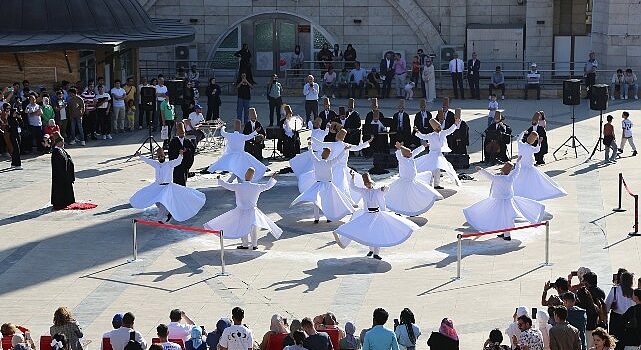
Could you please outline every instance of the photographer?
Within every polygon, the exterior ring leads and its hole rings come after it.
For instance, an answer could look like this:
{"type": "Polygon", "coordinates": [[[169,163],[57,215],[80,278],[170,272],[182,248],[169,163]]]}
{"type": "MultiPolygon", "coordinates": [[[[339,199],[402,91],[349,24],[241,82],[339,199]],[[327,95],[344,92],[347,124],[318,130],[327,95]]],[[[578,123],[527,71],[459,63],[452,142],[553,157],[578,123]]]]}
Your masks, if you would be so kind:
{"type": "Polygon", "coordinates": [[[542,296],[541,303],[542,306],[548,306],[548,313],[551,314],[553,313],[553,308],[556,306],[562,305],[562,301],[559,297],[570,290],[568,290],[569,286],[568,282],[564,277],[560,277],[554,282],[549,281],[545,283],[542,296]],[[553,295],[548,298],[547,294],[550,289],[555,289],[558,295],[553,295]]]}

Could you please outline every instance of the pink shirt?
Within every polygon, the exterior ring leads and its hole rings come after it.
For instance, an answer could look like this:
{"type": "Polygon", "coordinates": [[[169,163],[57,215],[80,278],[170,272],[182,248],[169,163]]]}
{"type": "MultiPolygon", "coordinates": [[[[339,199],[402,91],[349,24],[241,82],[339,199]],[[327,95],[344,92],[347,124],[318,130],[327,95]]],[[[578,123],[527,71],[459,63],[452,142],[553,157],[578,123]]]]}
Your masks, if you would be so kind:
{"type": "Polygon", "coordinates": [[[396,75],[404,74],[407,72],[405,60],[401,59],[394,61],[394,71],[396,75]]]}

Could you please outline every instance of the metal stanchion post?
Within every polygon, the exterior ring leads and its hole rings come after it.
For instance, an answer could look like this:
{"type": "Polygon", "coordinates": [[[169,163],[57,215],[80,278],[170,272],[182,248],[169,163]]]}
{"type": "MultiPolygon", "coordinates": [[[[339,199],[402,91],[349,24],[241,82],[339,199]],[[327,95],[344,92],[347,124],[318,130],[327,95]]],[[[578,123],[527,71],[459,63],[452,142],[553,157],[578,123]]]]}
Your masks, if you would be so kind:
{"type": "Polygon", "coordinates": [[[458,233],[457,238],[457,274],[456,279],[460,279],[461,277],[461,270],[462,250],[462,235],[458,233]]]}
{"type": "Polygon", "coordinates": [[[639,223],[638,219],[639,201],[639,197],[638,195],[634,195],[635,206],[634,231],[634,232],[629,234],[629,236],[641,236],[641,234],[639,234],[639,223]]]}
{"type": "Polygon", "coordinates": [[[618,204],[618,208],[613,209],[613,211],[618,212],[622,212],[626,211],[626,210],[622,208],[622,200],[623,182],[624,182],[622,173],[619,173],[619,182],[618,186],[619,190],[618,204]]]}
{"type": "Polygon", "coordinates": [[[546,236],[545,243],[545,265],[548,266],[550,265],[549,260],[549,252],[550,246],[549,248],[550,232],[550,222],[548,221],[546,221],[545,226],[545,232],[546,236]]]}
{"type": "Polygon", "coordinates": [[[133,260],[131,260],[132,262],[137,260],[137,220],[133,218],[132,223],[132,229],[133,227],[132,236],[132,254],[133,260]]]}
{"type": "Polygon", "coordinates": [[[229,275],[228,272],[227,274],[225,269],[224,250],[224,244],[223,231],[221,230],[219,234],[220,246],[221,269],[220,277],[221,276],[227,276],[229,275]]]}

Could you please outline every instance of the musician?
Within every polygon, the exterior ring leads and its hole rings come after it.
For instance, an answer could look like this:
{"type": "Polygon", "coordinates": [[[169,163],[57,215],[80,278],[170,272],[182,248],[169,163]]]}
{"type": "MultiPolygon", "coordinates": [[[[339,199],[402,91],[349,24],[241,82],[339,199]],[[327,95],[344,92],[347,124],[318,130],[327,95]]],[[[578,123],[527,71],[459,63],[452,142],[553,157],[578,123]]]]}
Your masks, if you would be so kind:
{"type": "Polygon", "coordinates": [[[341,113],[339,111],[342,127],[347,131],[347,135],[344,141],[350,144],[357,145],[360,143],[361,129],[361,121],[360,116],[358,112],[354,110],[355,104],[355,100],[352,98],[348,99],[348,104],[346,113],[341,113]]]}
{"type": "Polygon", "coordinates": [[[410,144],[412,137],[412,127],[410,124],[410,119],[409,114],[405,112],[405,100],[401,99],[403,100],[399,100],[398,107],[397,105],[398,110],[394,115],[392,119],[392,123],[390,131],[397,134],[390,134],[390,143],[394,144],[399,141],[402,145],[408,146],[410,144]]]}
{"type": "Polygon", "coordinates": [[[385,118],[383,114],[379,109],[378,100],[377,98],[371,98],[371,104],[372,110],[367,114],[363,128],[363,141],[369,140],[374,136],[374,140],[370,143],[370,147],[362,151],[365,156],[370,156],[374,153],[389,153],[388,129],[391,125],[391,120],[385,118]]]}
{"type": "Polygon", "coordinates": [[[244,150],[247,152],[259,160],[263,160],[262,151],[264,147],[264,142],[266,133],[260,122],[257,119],[256,110],[250,107],[249,112],[249,121],[244,124],[243,134],[248,135],[255,131],[259,134],[251,139],[245,142],[244,150]]]}
{"type": "Polygon", "coordinates": [[[326,97],[324,98],[323,99],[323,104],[324,110],[319,113],[318,117],[319,117],[324,120],[323,121],[321,128],[325,128],[328,124],[334,121],[338,121],[338,115],[332,109],[331,111],[331,106],[330,99],[326,97]]]}
{"type": "MultiPolygon", "coordinates": [[[[425,99],[420,99],[420,110],[414,117],[414,122],[413,124],[420,133],[424,134],[428,134],[433,131],[428,129],[431,129],[429,122],[432,116],[430,112],[427,109],[427,103],[425,99]]],[[[421,145],[420,140],[416,137],[414,137],[412,142],[417,146],[421,145]]]]}
{"type": "Polygon", "coordinates": [[[534,113],[532,118],[531,125],[527,130],[524,138],[526,139],[529,134],[533,131],[536,131],[541,141],[537,140],[532,146],[536,147],[540,144],[541,146],[540,151],[534,154],[536,165],[541,165],[545,164],[544,155],[548,153],[548,148],[547,135],[546,130],[543,123],[539,122],[546,119],[543,111],[538,111],[534,113]]]}
{"type": "Polygon", "coordinates": [[[495,114],[493,123],[485,130],[486,139],[484,144],[485,150],[485,158],[487,163],[494,163],[497,161],[506,162],[510,161],[507,155],[507,146],[511,141],[511,135],[512,131],[510,127],[505,123],[505,119],[501,113],[498,110],[495,114]]]}
{"type": "Polygon", "coordinates": [[[196,137],[195,142],[196,149],[198,144],[205,136],[202,130],[199,130],[199,126],[205,121],[204,114],[203,116],[201,104],[196,104],[194,108],[194,112],[191,112],[187,118],[183,120],[183,123],[186,131],[186,135],[193,135],[196,137]]]}
{"type": "Polygon", "coordinates": [[[169,141],[168,152],[168,157],[170,161],[178,158],[182,155],[181,163],[173,168],[173,182],[179,185],[185,186],[189,175],[189,171],[194,162],[194,158],[196,147],[194,143],[185,137],[186,132],[184,123],[178,122],[176,125],[176,136],[169,141]]]}
{"type": "Polygon", "coordinates": [[[298,116],[293,116],[293,112],[290,105],[284,105],[283,108],[286,117],[279,121],[279,125],[282,127],[283,131],[280,138],[278,148],[286,159],[290,159],[300,153],[300,138],[298,130],[303,126],[303,120],[298,116]]]}
{"type": "MultiPolygon", "coordinates": [[[[469,127],[465,121],[461,121],[459,128],[447,137],[447,142],[452,154],[467,154],[467,147],[469,144],[469,127]]],[[[449,105],[449,98],[444,98],[442,109],[444,118],[444,122],[440,123],[445,130],[455,123],[455,115],[449,105]]]]}

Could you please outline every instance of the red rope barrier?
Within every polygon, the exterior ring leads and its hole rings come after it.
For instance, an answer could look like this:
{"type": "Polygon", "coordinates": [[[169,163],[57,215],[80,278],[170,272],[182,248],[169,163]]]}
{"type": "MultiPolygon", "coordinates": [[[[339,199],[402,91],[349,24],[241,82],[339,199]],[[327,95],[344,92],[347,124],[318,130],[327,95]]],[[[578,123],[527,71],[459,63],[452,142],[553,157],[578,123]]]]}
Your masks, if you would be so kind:
{"type": "Polygon", "coordinates": [[[546,222],[541,222],[543,223],[532,224],[524,226],[517,227],[497,230],[491,231],[482,232],[478,232],[466,234],[460,234],[459,236],[462,238],[475,237],[504,232],[520,230],[530,228],[542,226],[546,226],[546,222]]]}
{"type": "Polygon", "coordinates": [[[634,197],[635,195],[630,189],[624,178],[622,178],[623,183],[624,187],[630,196],[634,197]]]}
{"type": "Polygon", "coordinates": [[[220,235],[222,231],[216,230],[209,230],[209,229],[193,227],[180,225],[160,223],[158,222],[139,219],[134,219],[134,222],[140,224],[151,226],[176,229],[196,232],[203,233],[220,235]]]}

